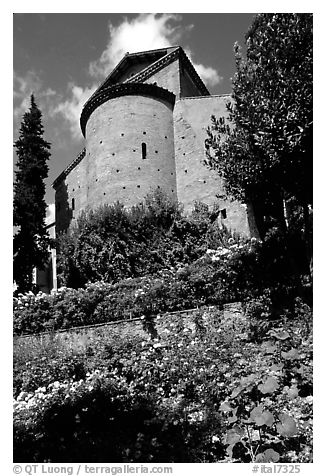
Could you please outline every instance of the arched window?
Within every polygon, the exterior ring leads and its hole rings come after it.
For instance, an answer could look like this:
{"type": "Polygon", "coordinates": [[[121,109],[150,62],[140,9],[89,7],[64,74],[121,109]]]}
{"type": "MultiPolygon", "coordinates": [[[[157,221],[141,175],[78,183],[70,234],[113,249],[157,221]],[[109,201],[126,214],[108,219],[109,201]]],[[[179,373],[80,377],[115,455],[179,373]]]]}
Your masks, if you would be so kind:
{"type": "Polygon", "coordinates": [[[142,143],[142,159],[146,159],[147,150],[146,143],[142,143]]]}

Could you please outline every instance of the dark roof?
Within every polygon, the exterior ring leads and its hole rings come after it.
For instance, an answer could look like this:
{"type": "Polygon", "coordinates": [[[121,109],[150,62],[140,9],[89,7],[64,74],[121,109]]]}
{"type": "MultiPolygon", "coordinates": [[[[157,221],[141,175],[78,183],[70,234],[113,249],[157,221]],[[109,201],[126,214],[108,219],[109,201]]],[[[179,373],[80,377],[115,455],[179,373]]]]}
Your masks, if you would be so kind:
{"type": "Polygon", "coordinates": [[[127,52],[117,65],[107,77],[99,86],[95,93],[110,86],[119,82],[118,77],[126,71],[131,65],[136,64],[143,61],[150,61],[153,63],[170,53],[178,47],[172,47],[168,48],[165,48],[146,51],[134,53],[127,52]]]}

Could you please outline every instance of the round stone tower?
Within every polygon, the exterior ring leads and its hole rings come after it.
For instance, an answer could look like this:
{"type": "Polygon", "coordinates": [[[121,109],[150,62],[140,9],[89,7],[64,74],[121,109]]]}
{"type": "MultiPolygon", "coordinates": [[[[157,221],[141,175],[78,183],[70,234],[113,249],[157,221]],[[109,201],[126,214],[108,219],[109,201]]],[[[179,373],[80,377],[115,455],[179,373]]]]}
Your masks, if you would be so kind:
{"type": "Polygon", "coordinates": [[[86,151],[85,160],[87,183],[87,205],[92,208],[104,203],[113,203],[118,200],[129,206],[142,202],[145,195],[155,188],[160,188],[177,199],[175,169],[173,111],[175,95],[169,91],[153,84],[139,83],[122,83],[100,90],[91,97],[84,107],[81,117],[81,128],[86,140],[86,151]]]}

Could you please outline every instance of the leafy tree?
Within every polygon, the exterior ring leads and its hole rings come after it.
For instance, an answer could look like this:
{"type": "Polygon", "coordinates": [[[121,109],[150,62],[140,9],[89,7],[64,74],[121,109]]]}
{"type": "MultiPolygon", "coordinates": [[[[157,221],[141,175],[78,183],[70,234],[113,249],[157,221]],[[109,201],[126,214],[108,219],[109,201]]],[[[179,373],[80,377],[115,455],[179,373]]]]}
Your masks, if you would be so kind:
{"type": "Polygon", "coordinates": [[[246,54],[243,58],[239,45],[235,44],[236,73],[233,79],[232,103],[228,104],[228,121],[224,118],[218,119],[212,116],[212,125],[208,131],[206,163],[216,169],[225,180],[226,190],[232,197],[248,204],[252,209],[260,237],[264,238],[269,229],[276,227],[283,231],[292,227],[303,228],[307,251],[311,256],[311,230],[310,213],[312,209],[312,14],[258,14],[246,36],[246,54]]]}
{"type": "Polygon", "coordinates": [[[14,279],[18,287],[18,291],[24,292],[32,289],[32,275],[34,267],[43,268],[48,258],[48,248],[50,241],[45,225],[46,209],[46,203],[44,199],[45,191],[44,179],[48,176],[48,167],[47,162],[50,156],[50,144],[43,139],[42,113],[37,106],[33,94],[29,110],[24,114],[21,124],[19,138],[14,144],[18,158],[15,174],[13,211],[14,225],[17,229],[14,239],[14,279]]]}

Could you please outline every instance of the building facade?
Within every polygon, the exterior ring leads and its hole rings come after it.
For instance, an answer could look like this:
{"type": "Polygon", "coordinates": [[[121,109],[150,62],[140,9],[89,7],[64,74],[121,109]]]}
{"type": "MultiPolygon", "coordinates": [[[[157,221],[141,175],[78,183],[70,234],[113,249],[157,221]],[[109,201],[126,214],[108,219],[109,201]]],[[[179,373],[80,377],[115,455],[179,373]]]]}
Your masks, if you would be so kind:
{"type": "Polygon", "coordinates": [[[191,210],[196,200],[211,206],[215,203],[223,212],[221,219],[228,228],[249,236],[251,232],[246,206],[237,202],[229,200],[225,193],[222,179],[204,165],[206,132],[211,116],[227,116],[226,104],[231,98],[227,95],[212,97],[181,46],[130,54],[128,52],[86,103],[81,113],[80,124],[86,146],[53,183],[55,190],[56,233],[66,230],[82,210],[95,208],[103,204],[112,204],[118,200],[128,207],[139,203],[153,189],[160,188],[183,204],[185,212],[191,210]]]}

